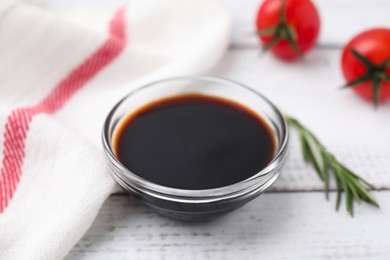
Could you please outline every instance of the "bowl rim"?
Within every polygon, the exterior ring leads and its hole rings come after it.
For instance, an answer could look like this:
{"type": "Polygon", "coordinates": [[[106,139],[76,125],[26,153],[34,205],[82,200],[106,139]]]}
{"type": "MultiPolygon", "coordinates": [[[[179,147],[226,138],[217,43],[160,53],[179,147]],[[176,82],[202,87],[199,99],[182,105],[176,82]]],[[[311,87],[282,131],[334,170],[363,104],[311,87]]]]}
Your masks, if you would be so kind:
{"type": "MultiPolygon", "coordinates": [[[[289,136],[289,132],[287,122],[284,116],[276,106],[267,98],[255,90],[241,83],[225,78],[213,76],[183,76],[166,78],[152,82],[135,89],[118,101],[110,111],[105,120],[102,133],[102,141],[108,163],[111,168],[111,173],[116,181],[122,186],[130,186],[133,191],[135,190],[144,194],[148,194],[152,196],[160,198],[175,197],[175,201],[182,199],[183,202],[189,199],[195,200],[200,199],[203,201],[208,200],[212,201],[217,197],[234,197],[240,194],[251,192],[255,189],[259,188],[260,184],[268,184],[261,182],[262,177],[270,173],[282,163],[287,151],[289,136]],[[118,159],[115,154],[110,143],[110,125],[115,113],[122,103],[129,98],[139,92],[145,89],[158,84],[170,81],[178,81],[185,80],[204,81],[240,87],[261,98],[272,110],[276,115],[281,123],[281,127],[282,139],[274,156],[271,162],[257,173],[246,179],[236,183],[216,188],[197,190],[181,189],[164,186],[147,180],[126,168],[118,159]],[[116,173],[119,170],[121,174],[116,173]]],[[[272,174],[268,179],[275,179],[272,174]]],[[[266,187],[270,186],[269,183],[266,187]]]]}

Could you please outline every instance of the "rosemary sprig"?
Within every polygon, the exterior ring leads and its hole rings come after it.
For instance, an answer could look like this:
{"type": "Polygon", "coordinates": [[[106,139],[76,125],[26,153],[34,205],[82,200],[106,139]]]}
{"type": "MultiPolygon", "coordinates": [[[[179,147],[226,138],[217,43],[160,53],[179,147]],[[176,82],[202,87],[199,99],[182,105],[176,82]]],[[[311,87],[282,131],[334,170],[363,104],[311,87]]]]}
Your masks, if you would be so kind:
{"type": "Polygon", "coordinates": [[[305,160],[313,165],[318,175],[324,183],[326,199],[329,199],[329,175],[331,171],[335,180],[337,193],[336,204],[336,211],[338,211],[340,204],[342,190],[345,193],[346,207],[351,216],[353,216],[353,204],[355,200],[359,204],[364,201],[374,206],[379,208],[379,204],[377,202],[369,193],[368,189],[375,189],[374,186],[369,183],[349,169],[336,159],[334,155],[330,153],[314,135],[314,134],[310,131],[294,118],[286,116],[287,121],[291,127],[297,130],[300,136],[303,155],[305,160]]]}

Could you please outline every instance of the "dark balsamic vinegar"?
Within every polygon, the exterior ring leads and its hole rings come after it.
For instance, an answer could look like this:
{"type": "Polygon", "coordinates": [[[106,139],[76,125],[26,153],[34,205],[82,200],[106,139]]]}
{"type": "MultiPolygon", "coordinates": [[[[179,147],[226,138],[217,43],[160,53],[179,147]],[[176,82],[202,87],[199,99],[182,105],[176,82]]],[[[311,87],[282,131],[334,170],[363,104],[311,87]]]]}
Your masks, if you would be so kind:
{"type": "Polygon", "coordinates": [[[149,104],[126,117],[118,126],[113,137],[114,150],[120,162],[128,169],[142,178],[157,184],[173,188],[195,190],[217,188],[236,183],[246,179],[254,175],[264,168],[272,159],[275,153],[275,138],[269,126],[259,115],[242,105],[226,99],[197,94],[190,94],[162,99],[149,104]]]}

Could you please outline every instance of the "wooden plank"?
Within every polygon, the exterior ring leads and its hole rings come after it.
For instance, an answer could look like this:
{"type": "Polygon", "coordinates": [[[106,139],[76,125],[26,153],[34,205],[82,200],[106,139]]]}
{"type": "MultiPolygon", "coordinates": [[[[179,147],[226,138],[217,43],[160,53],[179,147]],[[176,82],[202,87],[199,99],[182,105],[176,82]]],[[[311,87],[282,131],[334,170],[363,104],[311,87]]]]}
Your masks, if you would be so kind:
{"type": "MultiPolygon", "coordinates": [[[[108,199],[90,230],[71,252],[66,260],[81,259],[105,260],[116,259],[258,259],[358,259],[385,260],[390,256],[390,225],[388,224],[390,212],[390,191],[375,193],[383,208],[379,210],[366,205],[356,208],[356,215],[353,219],[345,213],[344,208],[338,214],[334,210],[334,203],[326,203],[322,193],[272,193],[265,194],[237,210],[216,220],[205,223],[195,223],[179,222],[162,217],[128,196],[113,196],[108,199]]],[[[334,192],[330,199],[334,200],[334,192]]]]}
{"type": "MultiPolygon", "coordinates": [[[[389,27],[390,23],[390,1],[386,0],[313,0],[319,10],[321,18],[321,30],[319,40],[319,45],[330,47],[334,46],[339,47],[344,45],[352,37],[363,30],[373,27],[389,27]]],[[[233,0],[225,0],[229,10],[233,18],[233,38],[234,45],[241,46],[255,46],[259,43],[254,33],[255,29],[255,24],[256,14],[262,0],[247,0],[243,1],[233,0]]]]}

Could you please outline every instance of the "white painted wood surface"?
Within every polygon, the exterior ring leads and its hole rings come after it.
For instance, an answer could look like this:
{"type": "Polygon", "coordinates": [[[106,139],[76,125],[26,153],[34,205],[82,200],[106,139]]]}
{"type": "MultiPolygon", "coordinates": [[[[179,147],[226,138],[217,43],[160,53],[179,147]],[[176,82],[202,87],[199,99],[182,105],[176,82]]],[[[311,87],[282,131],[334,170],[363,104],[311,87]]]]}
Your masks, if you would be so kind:
{"type": "MultiPolygon", "coordinates": [[[[133,199],[122,196],[112,196],[104,205],[99,216],[90,230],[71,252],[67,260],[85,259],[102,260],[137,259],[189,259],[273,259],[355,259],[388,260],[390,256],[390,227],[389,223],[390,209],[390,191],[374,194],[383,206],[380,211],[365,205],[356,209],[356,218],[350,218],[343,210],[337,214],[334,210],[334,203],[326,203],[321,192],[299,193],[268,193],[247,204],[240,209],[211,222],[203,223],[194,223],[178,222],[162,217],[133,199]]],[[[335,200],[333,192],[331,199],[335,200]]]]}
{"type": "MultiPolygon", "coordinates": [[[[334,212],[334,192],[330,204],[326,202],[322,193],[313,191],[322,189],[322,185],[315,174],[302,163],[297,146],[293,144],[290,161],[285,172],[273,188],[273,192],[265,194],[234,212],[209,223],[183,223],[163,218],[131,198],[122,194],[112,196],[108,199],[90,230],[71,252],[67,259],[214,259],[370,259],[381,260],[390,259],[390,190],[374,193],[382,207],[380,210],[364,205],[356,208],[356,218],[349,218],[342,205],[340,213],[334,212]]],[[[213,74],[234,79],[257,89],[269,97],[281,108],[305,122],[336,155],[376,185],[385,189],[390,189],[390,121],[383,120],[390,112],[389,102],[375,112],[369,103],[363,102],[350,91],[337,91],[343,81],[339,66],[340,47],[357,32],[373,26],[390,26],[390,0],[315,0],[322,16],[322,30],[318,47],[301,62],[292,64],[280,62],[269,55],[261,56],[253,32],[253,20],[260,0],[225,0],[234,18],[234,31],[232,47],[213,74]],[[381,137],[376,140],[371,133],[381,137]]],[[[54,0],[52,6],[59,9],[72,7],[94,3],[94,8],[112,7],[124,1],[86,0],[80,1],[54,0]]]]}

